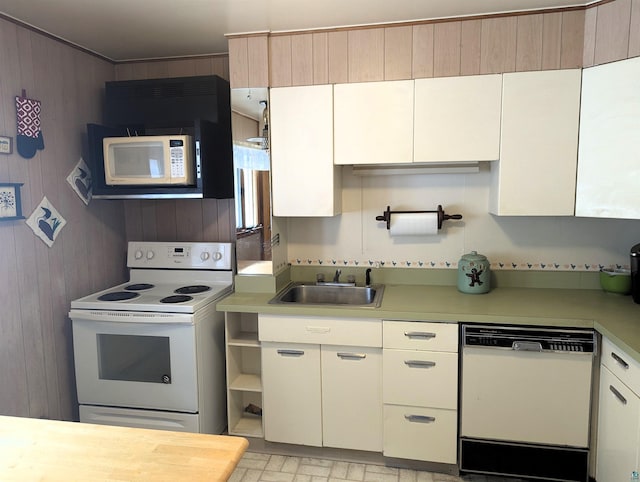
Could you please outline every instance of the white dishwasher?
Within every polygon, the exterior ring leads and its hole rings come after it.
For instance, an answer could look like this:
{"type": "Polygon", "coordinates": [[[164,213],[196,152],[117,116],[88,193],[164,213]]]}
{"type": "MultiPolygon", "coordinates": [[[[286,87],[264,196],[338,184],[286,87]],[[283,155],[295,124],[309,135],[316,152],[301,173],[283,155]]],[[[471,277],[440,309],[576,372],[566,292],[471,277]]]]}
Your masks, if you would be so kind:
{"type": "Polygon", "coordinates": [[[544,480],[588,481],[591,391],[596,339],[594,330],[550,328],[477,325],[462,325],[460,435],[460,471],[528,477],[544,480]]]}

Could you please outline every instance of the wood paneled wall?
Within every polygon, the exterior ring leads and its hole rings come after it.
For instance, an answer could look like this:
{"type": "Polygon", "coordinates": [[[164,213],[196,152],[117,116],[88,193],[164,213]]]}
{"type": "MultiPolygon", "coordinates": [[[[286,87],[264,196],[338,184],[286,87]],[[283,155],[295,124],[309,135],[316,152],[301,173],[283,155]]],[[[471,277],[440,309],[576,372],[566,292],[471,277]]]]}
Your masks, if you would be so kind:
{"type": "MultiPolygon", "coordinates": [[[[182,200],[124,200],[126,224],[126,237],[128,241],[216,241],[227,242],[235,240],[235,215],[233,199],[225,200],[207,199],[203,200],[191,199],[182,200]]],[[[122,63],[115,65],[116,80],[129,80],[200,75],[216,75],[229,80],[229,62],[227,54],[183,59],[122,63]]]]}
{"type": "Polygon", "coordinates": [[[124,235],[125,231],[122,202],[94,200],[86,207],[65,180],[83,154],[86,143],[86,122],[100,122],[102,115],[102,89],[105,81],[114,79],[114,66],[110,63],[0,18],[0,135],[12,136],[14,143],[13,155],[0,155],[0,182],[24,183],[22,191],[22,211],[27,218],[45,196],[67,221],[52,247],[47,247],[22,220],[0,223],[0,388],[0,414],[70,420],[77,416],[72,346],[71,325],[68,315],[71,300],[125,280],[124,235]],[[16,125],[15,97],[25,88],[27,96],[42,101],[41,121],[45,148],[30,159],[24,159],[15,151],[16,125]]]}
{"type": "Polygon", "coordinates": [[[479,17],[466,19],[400,24],[386,26],[264,34],[249,37],[229,36],[229,46],[232,87],[274,87],[302,85],[406,79],[541,70],[578,68],[640,55],[640,0],[616,0],[600,2],[589,7],[479,17]]]}

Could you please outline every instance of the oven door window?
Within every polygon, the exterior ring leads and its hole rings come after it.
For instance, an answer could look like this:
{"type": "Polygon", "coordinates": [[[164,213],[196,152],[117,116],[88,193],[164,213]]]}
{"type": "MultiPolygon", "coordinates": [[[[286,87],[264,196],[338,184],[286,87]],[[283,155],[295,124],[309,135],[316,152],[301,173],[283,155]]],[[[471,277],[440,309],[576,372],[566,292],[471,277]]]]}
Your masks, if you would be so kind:
{"type": "Polygon", "coordinates": [[[103,380],[114,380],[171,384],[170,340],[167,336],[161,336],[122,335],[116,334],[97,334],[98,364],[99,378],[103,380]]]}

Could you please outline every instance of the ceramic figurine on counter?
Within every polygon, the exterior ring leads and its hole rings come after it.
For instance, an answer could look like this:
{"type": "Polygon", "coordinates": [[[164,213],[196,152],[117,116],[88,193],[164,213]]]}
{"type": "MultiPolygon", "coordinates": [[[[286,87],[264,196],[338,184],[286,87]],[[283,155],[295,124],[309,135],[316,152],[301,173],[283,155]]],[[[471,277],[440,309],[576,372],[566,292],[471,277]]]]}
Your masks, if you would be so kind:
{"type": "Polygon", "coordinates": [[[490,263],[486,256],[479,254],[475,251],[471,251],[470,253],[463,255],[458,264],[458,268],[457,287],[460,292],[471,294],[478,294],[490,292],[490,263]]]}

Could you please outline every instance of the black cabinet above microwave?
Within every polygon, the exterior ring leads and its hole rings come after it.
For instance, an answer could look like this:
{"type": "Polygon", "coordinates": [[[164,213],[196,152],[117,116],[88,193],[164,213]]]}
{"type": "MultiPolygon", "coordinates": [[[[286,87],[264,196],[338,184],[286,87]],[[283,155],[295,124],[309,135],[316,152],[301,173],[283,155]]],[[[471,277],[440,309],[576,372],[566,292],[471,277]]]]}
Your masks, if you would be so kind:
{"type": "Polygon", "coordinates": [[[120,199],[137,198],[158,199],[181,198],[210,198],[225,199],[234,197],[233,155],[231,129],[230,89],[227,81],[216,76],[157,79],[135,81],[107,82],[105,88],[104,125],[87,124],[88,148],[88,162],[92,172],[93,184],[93,197],[99,199],[120,199]],[[110,184],[105,173],[105,157],[103,151],[103,138],[108,137],[130,137],[134,136],[186,136],[193,142],[189,145],[188,170],[194,174],[188,184],[174,185],[150,182],[147,178],[144,183],[128,182],[124,184],[110,184]]]}

